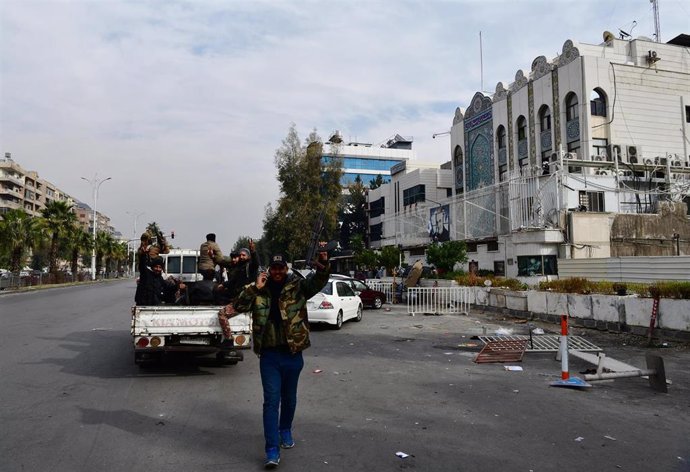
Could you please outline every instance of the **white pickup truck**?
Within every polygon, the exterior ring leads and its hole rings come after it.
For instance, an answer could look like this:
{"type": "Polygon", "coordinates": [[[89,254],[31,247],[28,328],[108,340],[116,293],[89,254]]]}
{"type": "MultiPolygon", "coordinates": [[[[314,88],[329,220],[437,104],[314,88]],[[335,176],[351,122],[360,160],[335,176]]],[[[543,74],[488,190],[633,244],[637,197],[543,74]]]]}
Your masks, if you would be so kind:
{"type": "Polygon", "coordinates": [[[223,338],[218,316],[221,306],[185,306],[169,305],[167,306],[136,306],[132,308],[131,332],[134,344],[135,363],[140,365],[158,360],[167,352],[186,352],[198,355],[206,355],[215,354],[219,361],[234,364],[243,359],[242,351],[251,348],[251,314],[240,314],[229,319],[233,340],[233,346],[229,347],[220,346],[223,338]]]}

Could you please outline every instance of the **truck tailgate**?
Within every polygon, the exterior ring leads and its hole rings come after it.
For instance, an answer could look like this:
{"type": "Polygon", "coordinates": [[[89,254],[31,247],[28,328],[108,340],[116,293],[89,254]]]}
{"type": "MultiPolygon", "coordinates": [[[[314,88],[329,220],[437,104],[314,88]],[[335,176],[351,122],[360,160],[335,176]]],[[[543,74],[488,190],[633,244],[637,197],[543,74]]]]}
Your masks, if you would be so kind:
{"type": "MultiPolygon", "coordinates": [[[[132,335],[136,336],[147,335],[168,335],[223,334],[218,318],[218,313],[222,306],[144,306],[142,307],[134,307],[132,322],[132,335]]],[[[241,314],[233,317],[229,320],[232,331],[237,332],[251,333],[251,318],[249,314],[241,314]]]]}

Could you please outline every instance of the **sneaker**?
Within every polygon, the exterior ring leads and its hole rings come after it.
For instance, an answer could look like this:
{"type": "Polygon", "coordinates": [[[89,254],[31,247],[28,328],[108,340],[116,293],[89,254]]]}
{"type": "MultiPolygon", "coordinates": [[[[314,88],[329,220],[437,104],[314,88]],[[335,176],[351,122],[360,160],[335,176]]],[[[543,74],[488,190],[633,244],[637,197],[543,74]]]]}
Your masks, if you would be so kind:
{"type": "Polygon", "coordinates": [[[266,452],[265,469],[274,469],[279,466],[280,460],[280,451],[277,447],[275,448],[269,448],[266,452]]]}
{"type": "Polygon", "coordinates": [[[279,431],[280,435],[280,447],[286,449],[294,448],[295,444],[291,434],[291,430],[287,429],[289,430],[281,430],[279,431]]]}

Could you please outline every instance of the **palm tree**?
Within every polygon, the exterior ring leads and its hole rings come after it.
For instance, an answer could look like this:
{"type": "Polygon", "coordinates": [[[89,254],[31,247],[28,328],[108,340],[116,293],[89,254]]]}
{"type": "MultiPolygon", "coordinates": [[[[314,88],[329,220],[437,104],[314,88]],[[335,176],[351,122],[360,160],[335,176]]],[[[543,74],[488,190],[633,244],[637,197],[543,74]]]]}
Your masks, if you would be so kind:
{"type": "Polygon", "coordinates": [[[57,262],[60,246],[65,244],[70,231],[70,228],[76,224],[76,216],[72,210],[72,205],[66,201],[58,200],[54,200],[46,204],[45,208],[41,211],[42,217],[41,224],[49,234],[50,238],[50,246],[48,255],[49,261],[49,273],[56,277],[58,268],[57,262]]]}
{"type": "Polygon", "coordinates": [[[77,225],[73,225],[70,229],[68,238],[69,242],[71,268],[72,276],[76,277],[78,270],[78,263],[80,255],[83,255],[89,253],[93,247],[92,235],[86,231],[81,227],[77,225]]]}
{"type": "Polygon", "coordinates": [[[36,219],[28,215],[24,209],[12,209],[4,214],[4,218],[0,223],[0,241],[3,247],[9,252],[10,268],[12,272],[18,273],[22,267],[22,263],[27,251],[33,248],[41,238],[41,234],[36,219]]]}
{"type": "MultiPolygon", "coordinates": [[[[96,274],[100,274],[104,262],[108,262],[113,251],[113,246],[115,242],[111,234],[104,231],[98,231],[96,235],[96,274]]],[[[106,268],[107,270],[107,263],[106,268]]]]}
{"type": "Polygon", "coordinates": [[[116,264],[115,268],[118,273],[122,272],[122,268],[123,262],[128,262],[129,249],[127,243],[120,241],[116,241],[113,246],[112,256],[116,264]]]}

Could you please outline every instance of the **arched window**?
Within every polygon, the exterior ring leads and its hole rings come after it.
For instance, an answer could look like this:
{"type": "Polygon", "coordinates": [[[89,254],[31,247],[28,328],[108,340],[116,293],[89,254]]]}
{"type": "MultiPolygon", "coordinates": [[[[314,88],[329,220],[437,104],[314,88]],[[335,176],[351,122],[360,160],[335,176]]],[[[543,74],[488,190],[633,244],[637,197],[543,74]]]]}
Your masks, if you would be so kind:
{"type": "Polygon", "coordinates": [[[540,109],[539,113],[540,131],[542,132],[547,131],[551,129],[551,115],[549,107],[547,105],[543,105],[540,109]]]}
{"type": "Polygon", "coordinates": [[[498,150],[507,148],[506,147],[506,131],[504,126],[500,125],[497,129],[496,134],[496,138],[498,150]]]}
{"type": "Polygon", "coordinates": [[[526,140],[527,136],[527,125],[525,117],[521,115],[518,119],[517,122],[517,129],[518,141],[526,140]]]}
{"type": "Polygon", "coordinates": [[[518,165],[521,169],[529,165],[529,160],[528,150],[527,129],[527,119],[522,115],[518,117],[516,124],[518,141],[517,146],[517,151],[518,165]]]}
{"type": "Polygon", "coordinates": [[[455,147],[454,153],[455,183],[456,193],[464,193],[464,157],[462,149],[459,145],[455,147]]]}
{"type": "Polygon", "coordinates": [[[579,116],[578,99],[575,93],[572,92],[566,96],[565,104],[566,112],[566,121],[571,121],[576,120],[579,116]]]}
{"type": "Polygon", "coordinates": [[[463,152],[461,147],[460,146],[456,146],[454,152],[454,164],[457,168],[458,167],[462,165],[463,157],[463,152]]]}
{"type": "Polygon", "coordinates": [[[503,125],[499,125],[499,126],[496,130],[496,142],[498,150],[498,166],[499,182],[505,181],[507,177],[508,163],[507,164],[506,137],[506,129],[503,125]]]}
{"type": "Polygon", "coordinates": [[[599,88],[595,88],[592,92],[590,98],[590,108],[592,116],[598,116],[605,117],[607,116],[606,107],[606,95],[603,90],[599,88]]]}

